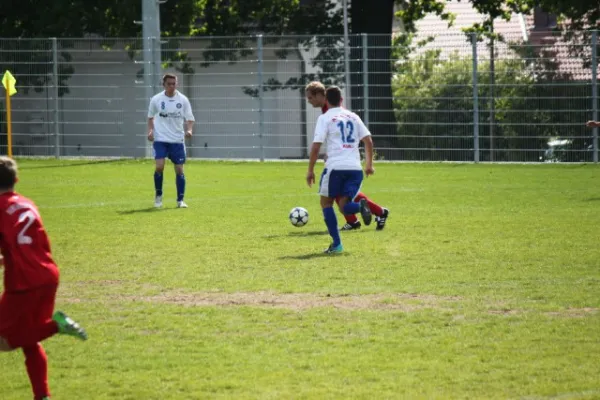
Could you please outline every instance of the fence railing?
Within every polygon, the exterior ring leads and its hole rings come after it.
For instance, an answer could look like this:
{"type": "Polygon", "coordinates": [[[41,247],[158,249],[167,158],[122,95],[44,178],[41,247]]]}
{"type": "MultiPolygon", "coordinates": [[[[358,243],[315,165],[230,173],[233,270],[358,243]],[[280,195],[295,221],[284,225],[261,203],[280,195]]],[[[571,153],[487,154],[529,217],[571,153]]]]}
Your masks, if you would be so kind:
{"type": "MultiPolygon", "coordinates": [[[[27,39],[0,39],[0,70],[11,70],[17,79],[18,94],[12,97],[13,154],[31,156],[150,157],[145,128],[149,96],[161,90],[160,77],[166,71],[179,75],[179,90],[190,98],[197,123],[187,147],[189,158],[306,159],[319,109],[314,109],[304,100],[304,84],[314,79],[341,86],[349,101],[344,104],[363,117],[373,134],[377,156],[386,160],[536,162],[543,161],[598,162],[598,129],[585,128],[585,121],[598,118],[598,33],[582,32],[577,41],[567,41],[553,32],[537,39],[507,34],[500,40],[480,39],[462,34],[414,38],[401,35],[350,35],[349,51],[345,50],[343,36],[268,36],[148,39],[145,47],[141,38],[27,39]],[[350,87],[346,87],[345,56],[349,56],[350,87]],[[143,57],[148,48],[161,56],[143,57]]],[[[6,149],[6,128],[4,106],[0,101],[0,152],[6,149]]]]}

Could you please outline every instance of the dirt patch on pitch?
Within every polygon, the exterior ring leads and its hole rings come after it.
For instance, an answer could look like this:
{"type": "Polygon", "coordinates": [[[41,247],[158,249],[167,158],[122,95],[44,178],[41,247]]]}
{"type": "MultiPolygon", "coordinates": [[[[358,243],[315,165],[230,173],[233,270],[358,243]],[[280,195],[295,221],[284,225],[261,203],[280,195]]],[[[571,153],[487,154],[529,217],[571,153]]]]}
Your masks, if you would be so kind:
{"type": "Polygon", "coordinates": [[[547,315],[551,316],[560,317],[564,317],[577,318],[586,317],[598,313],[600,309],[596,308],[586,307],[581,308],[568,308],[560,311],[552,312],[548,312],[547,315]]]}
{"type": "Polygon", "coordinates": [[[240,293],[206,292],[202,293],[169,293],[153,296],[144,296],[128,297],[132,301],[139,301],[187,306],[212,306],[231,307],[240,306],[297,310],[305,310],[320,307],[329,307],[348,310],[386,310],[413,311],[427,308],[436,309],[449,309],[450,303],[460,299],[453,297],[445,297],[429,295],[405,294],[338,295],[320,295],[303,293],[244,292],[240,293]]]}

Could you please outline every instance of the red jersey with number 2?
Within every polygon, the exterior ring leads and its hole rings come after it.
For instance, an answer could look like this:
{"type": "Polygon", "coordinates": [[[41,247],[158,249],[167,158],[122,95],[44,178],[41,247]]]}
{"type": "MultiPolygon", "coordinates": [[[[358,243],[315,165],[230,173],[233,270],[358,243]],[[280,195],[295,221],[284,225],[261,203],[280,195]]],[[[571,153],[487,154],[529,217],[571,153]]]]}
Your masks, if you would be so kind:
{"type": "Polygon", "coordinates": [[[41,219],[38,209],[32,201],[14,192],[8,192],[0,195],[0,247],[4,260],[4,288],[5,292],[24,291],[51,284],[58,284],[59,274],[58,268],[52,258],[49,240],[41,219]]]}

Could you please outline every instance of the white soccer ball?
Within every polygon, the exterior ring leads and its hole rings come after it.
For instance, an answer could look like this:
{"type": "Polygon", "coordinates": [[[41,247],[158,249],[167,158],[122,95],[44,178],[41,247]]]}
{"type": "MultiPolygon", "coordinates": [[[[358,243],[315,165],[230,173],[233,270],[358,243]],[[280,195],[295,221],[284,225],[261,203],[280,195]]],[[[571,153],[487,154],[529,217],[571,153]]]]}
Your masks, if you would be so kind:
{"type": "Polygon", "coordinates": [[[298,227],[302,227],[308,223],[309,216],[308,212],[305,208],[299,207],[295,207],[290,211],[289,216],[290,221],[294,226],[298,227]]]}

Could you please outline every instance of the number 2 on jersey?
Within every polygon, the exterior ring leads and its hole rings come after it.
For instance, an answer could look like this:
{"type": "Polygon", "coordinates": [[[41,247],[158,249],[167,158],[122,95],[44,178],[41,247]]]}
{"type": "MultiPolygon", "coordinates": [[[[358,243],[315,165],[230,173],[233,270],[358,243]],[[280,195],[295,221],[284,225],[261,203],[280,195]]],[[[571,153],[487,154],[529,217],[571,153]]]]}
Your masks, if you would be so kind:
{"type": "Polygon", "coordinates": [[[31,244],[33,241],[32,237],[26,235],[26,232],[36,219],[36,215],[31,209],[20,214],[18,220],[19,225],[25,221],[25,224],[17,236],[17,243],[21,245],[24,244],[31,244]]]}
{"type": "Polygon", "coordinates": [[[340,128],[341,138],[343,143],[351,143],[355,142],[355,139],[351,136],[353,135],[354,127],[353,123],[351,121],[347,121],[345,125],[343,121],[341,121],[336,125],[340,128]],[[348,131],[348,133],[346,136],[345,133],[345,127],[348,131]]]}

